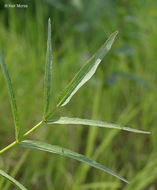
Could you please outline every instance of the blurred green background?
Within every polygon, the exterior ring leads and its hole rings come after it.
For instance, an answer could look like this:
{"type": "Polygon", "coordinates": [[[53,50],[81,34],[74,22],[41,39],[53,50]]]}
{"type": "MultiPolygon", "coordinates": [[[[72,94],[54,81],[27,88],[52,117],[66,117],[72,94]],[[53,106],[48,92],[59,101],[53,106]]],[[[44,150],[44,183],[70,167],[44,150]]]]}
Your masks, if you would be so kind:
{"type": "MultiPolygon", "coordinates": [[[[157,41],[157,0],[151,0],[72,0],[33,0],[12,1],[0,0],[0,48],[7,64],[15,92],[22,129],[22,134],[41,120],[43,108],[43,85],[47,35],[47,23],[49,16],[52,21],[53,77],[51,107],[54,108],[56,99],[61,91],[85,62],[103,43],[111,33],[118,29],[120,32],[110,52],[104,59],[94,77],[83,87],[79,91],[65,108],[61,109],[60,114],[70,116],[101,120],[124,125],[143,130],[151,131],[152,135],[144,135],[115,130],[82,126],[64,126],[56,125],[41,128],[28,139],[34,139],[62,146],[86,155],[113,170],[130,181],[130,185],[125,184],[119,180],[103,172],[80,163],[60,156],[32,150],[28,151],[17,147],[0,156],[0,167],[18,180],[30,190],[70,190],[90,190],[94,189],[101,190],[113,190],[118,189],[133,190],[157,190],[157,92],[156,88],[157,80],[157,67],[156,63],[157,41]],[[6,2],[10,3],[23,2],[30,6],[26,9],[4,8],[6,2]]],[[[14,129],[7,89],[1,69],[0,70],[0,147],[3,148],[14,140],[14,129]]],[[[11,190],[15,187],[0,177],[0,190],[11,190]]]]}

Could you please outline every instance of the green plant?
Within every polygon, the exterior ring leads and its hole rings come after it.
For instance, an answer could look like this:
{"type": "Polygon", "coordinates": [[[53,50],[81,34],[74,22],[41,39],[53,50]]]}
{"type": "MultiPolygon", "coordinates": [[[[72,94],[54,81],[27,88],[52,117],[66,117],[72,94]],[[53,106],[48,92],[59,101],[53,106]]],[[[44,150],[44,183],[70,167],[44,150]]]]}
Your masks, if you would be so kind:
{"type": "MultiPolygon", "coordinates": [[[[150,134],[150,132],[125,127],[118,125],[100,121],[90,120],[77,118],[73,118],[58,116],[54,116],[56,109],[64,106],[70,101],[72,97],[79,89],[82,86],[93,76],[97,69],[97,68],[104,57],[108,52],[110,50],[113,43],[119,31],[114,32],[101,47],[81,69],[75,76],[73,79],[63,91],[59,97],[57,103],[55,110],[52,112],[49,111],[50,95],[51,84],[52,72],[51,73],[52,67],[52,62],[51,55],[52,57],[51,36],[51,22],[49,18],[48,25],[48,31],[47,50],[45,71],[44,88],[44,107],[42,120],[28,131],[20,137],[20,128],[18,120],[18,115],[16,103],[14,94],[11,82],[7,68],[2,55],[0,52],[0,62],[4,75],[8,89],[14,121],[15,127],[15,141],[4,148],[0,151],[0,155],[16,145],[21,147],[40,150],[65,156],[85,163],[93,167],[97,168],[114,176],[127,183],[129,183],[128,181],[114,172],[102,165],[96,162],[91,160],[83,155],[79,154],[67,149],[58,146],[52,145],[45,143],[39,141],[25,140],[27,136],[33,132],[38,128],[44,123],[49,124],[72,124],[91,125],[100,127],[113,128],[139,133],[150,134]]],[[[0,175],[4,177],[11,182],[21,189],[26,189],[26,188],[10,176],[4,172],[5,171],[0,170],[0,175]]]]}

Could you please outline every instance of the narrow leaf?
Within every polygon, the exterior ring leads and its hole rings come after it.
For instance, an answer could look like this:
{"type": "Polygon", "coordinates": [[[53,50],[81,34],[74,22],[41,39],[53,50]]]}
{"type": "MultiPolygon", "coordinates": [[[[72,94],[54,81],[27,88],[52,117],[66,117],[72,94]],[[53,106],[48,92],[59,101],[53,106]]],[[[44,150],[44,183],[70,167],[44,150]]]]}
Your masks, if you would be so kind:
{"type": "Polygon", "coordinates": [[[16,102],[13,89],[10,77],[9,76],[9,75],[5,62],[1,53],[0,51],[0,64],[2,68],[6,82],[8,88],[8,92],[10,97],[11,106],[14,120],[15,128],[15,135],[17,142],[18,140],[20,130],[19,123],[19,122],[17,110],[16,102]]]}
{"type": "Polygon", "coordinates": [[[49,17],[48,26],[48,33],[47,48],[46,63],[45,68],[45,72],[44,87],[44,112],[43,117],[45,118],[48,113],[49,109],[50,95],[51,83],[52,71],[51,73],[52,67],[52,54],[51,39],[51,21],[49,17]]]}
{"type": "Polygon", "coordinates": [[[81,69],[75,76],[73,79],[63,91],[59,97],[57,103],[57,107],[61,107],[66,105],[70,100],[74,94],[78,91],[80,87],[84,85],[94,74],[96,71],[98,66],[104,57],[108,52],[110,50],[115,38],[118,33],[118,31],[117,31],[110,35],[110,36],[107,40],[103,45],[95,54],[81,69]]]}
{"type": "Polygon", "coordinates": [[[77,160],[81,162],[83,162],[91,166],[104,171],[105,172],[114,176],[127,183],[129,183],[128,181],[112,171],[104,166],[92,160],[91,160],[83,155],[77,153],[72,151],[58,146],[52,145],[37,141],[33,141],[27,140],[19,143],[19,146],[26,148],[34,149],[38,149],[39,150],[48,152],[57,154],[71,158],[77,160]]]}
{"type": "Polygon", "coordinates": [[[25,187],[16,180],[10,176],[2,170],[0,170],[0,176],[4,177],[5,178],[15,185],[17,187],[22,190],[27,190],[25,187]]]}
{"type": "Polygon", "coordinates": [[[123,130],[137,133],[149,134],[152,132],[143,131],[136,129],[130,128],[115,124],[105,122],[101,121],[92,120],[76,118],[62,117],[55,117],[51,119],[49,119],[45,122],[48,124],[72,124],[87,125],[100,127],[111,128],[123,130]]]}

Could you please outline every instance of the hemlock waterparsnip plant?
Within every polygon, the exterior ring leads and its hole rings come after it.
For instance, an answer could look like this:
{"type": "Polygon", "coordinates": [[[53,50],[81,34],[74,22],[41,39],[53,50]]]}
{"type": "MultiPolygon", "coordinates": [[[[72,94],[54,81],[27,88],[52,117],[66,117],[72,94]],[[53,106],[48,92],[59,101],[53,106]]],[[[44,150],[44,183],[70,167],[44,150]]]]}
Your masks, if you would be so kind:
{"type": "MultiPolygon", "coordinates": [[[[18,146],[22,148],[34,149],[48,152],[57,154],[80,161],[105,172],[114,176],[127,183],[130,183],[128,181],[111,170],[100,164],[80,154],[64,148],[54,145],[48,144],[43,142],[31,140],[25,140],[27,136],[33,132],[38,128],[44,123],[48,125],[51,124],[71,124],[75,125],[79,124],[82,125],[86,125],[98,127],[110,128],[123,130],[137,133],[150,134],[150,132],[140,130],[126,127],[120,125],[99,121],[86,119],[65,117],[66,116],[54,116],[54,112],[51,112],[50,107],[50,93],[51,89],[52,67],[52,58],[51,35],[51,22],[49,18],[48,25],[48,32],[47,49],[45,70],[44,87],[44,102],[43,115],[41,121],[20,137],[20,130],[21,126],[19,125],[18,118],[18,113],[13,89],[11,81],[5,62],[1,53],[0,54],[0,63],[5,79],[8,89],[15,127],[15,141],[4,148],[0,150],[0,154],[2,154],[15,146],[18,146]]],[[[69,103],[74,94],[93,76],[102,60],[109,51],[119,31],[112,33],[106,41],[78,72],[72,80],[62,92],[57,101],[55,110],[64,106],[69,103]]],[[[27,189],[16,180],[10,176],[2,170],[0,170],[0,175],[8,180],[20,189],[25,190],[27,189]]]]}

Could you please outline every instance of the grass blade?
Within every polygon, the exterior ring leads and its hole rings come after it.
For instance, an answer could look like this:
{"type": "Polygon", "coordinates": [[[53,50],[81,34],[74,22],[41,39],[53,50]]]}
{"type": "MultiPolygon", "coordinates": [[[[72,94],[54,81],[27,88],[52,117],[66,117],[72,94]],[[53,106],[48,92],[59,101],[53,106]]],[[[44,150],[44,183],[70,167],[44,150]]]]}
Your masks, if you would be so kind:
{"type": "Polygon", "coordinates": [[[74,94],[78,91],[80,87],[84,85],[94,74],[96,71],[98,66],[102,60],[103,58],[108,52],[110,50],[115,38],[118,33],[118,31],[117,31],[110,35],[110,36],[107,40],[103,45],[95,54],[81,69],[75,76],[73,79],[63,91],[59,97],[57,103],[57,107],[61,107],[66,105],[70,100],[74,94]]]}
{"type": "Polygon", "coordinates": [[[0,176],[4,177],[5,178],[15,185],[17,187],[22,190],[27,190],[25,187],[16,180],[10,176],[2,170],[0,170],[0,176]]]}
{"type": "Polygon", "coordinates": [[[115,124],[105,122],[101,121],[92,120],[76,118],[62,117],[55,117],[51,119],[49,119],[45,122],[48,124],[74,124],[87,125],[100,127],[111,128],[123,130],[137,133],[149,134],[152,132],[143,131],[136,129],[130,128],[115,124]]]}
{"type": "Polygon", "coordinates": [[[19,122],[17,110],[16,102],[13,89],[10,77],[9,76],[9,75],[5,62],[1,53],[0,51],[0,64],[3,71],[6,82],[8,88],[8,92],[10,97],[11,106],[14,120],[15,128],[15,135],[16,141],[18,141],[20,129],[19,124],[19,122]]]}
{"type": "Polygon", "coordinates": [[[52,54],[51,39],[51,21],[49,17],[48,24],[48,33],[47,48],[46,63],[45,68],[45,72],[44,87],[44,110],[43,117],[45,118],[47,116],[49,109],[50,95],[51,83],[52,71],[51,73],[52,67],[52,54]]]}
{"type": "Polygon", "coordinates": [[[27,140],[19,143],[19,146],[26,148],[35,149],[48,152],[57,154],[74,159],[87,164],[91,166],[101,170],[118,178],[123,181],[127,183],[129,183],[128,181],[112,171],[104,166],[92,160],[91,160],[83,155],[77,153],[72,151],[58,146],[52,145],[45,143],[37,141],[33,141],[27,140]]]}

